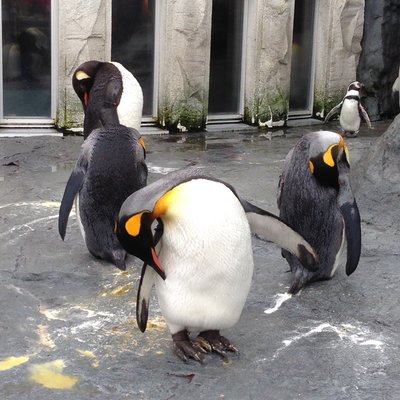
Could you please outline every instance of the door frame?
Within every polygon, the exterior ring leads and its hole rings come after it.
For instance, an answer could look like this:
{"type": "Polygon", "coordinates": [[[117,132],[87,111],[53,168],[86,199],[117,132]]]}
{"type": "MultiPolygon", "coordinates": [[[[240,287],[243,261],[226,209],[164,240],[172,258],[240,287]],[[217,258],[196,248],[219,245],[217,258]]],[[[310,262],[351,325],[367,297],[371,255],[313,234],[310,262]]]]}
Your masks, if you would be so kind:
{"type": "MultiPolygon", "coordinates": [[[[34,126],[45,126],[54,125],[57,111],[58,87],[58,38],[59,40],[58,31],[58,0],[51,0],[51,11],[50,15],[51,21],[51,44],[50,48],[51,54],[51,104],[50,117],[48,118],[23,117],[17,118],[4,118],[3,79],[3,52],[0,50],[0,126],[27,126],[25,125],[34,126]]],[[[0,0],[0,41],[1,47],[3,42],[2,31],[2,1],[0,0]]]]}

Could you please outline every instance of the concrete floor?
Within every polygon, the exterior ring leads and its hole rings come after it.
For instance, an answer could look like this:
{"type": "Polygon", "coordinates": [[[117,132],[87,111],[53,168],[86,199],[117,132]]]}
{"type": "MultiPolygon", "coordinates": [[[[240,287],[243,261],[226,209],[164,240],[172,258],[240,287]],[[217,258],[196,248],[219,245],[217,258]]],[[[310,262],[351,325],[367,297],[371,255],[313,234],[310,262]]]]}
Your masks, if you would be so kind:
{"type": "MultiPolygon", "coordinates": [[[[333,280],[314,284],[281,304],[289,283],[288,266],[275,246],[254,238],[255,271],[251,290],[239,323],[224,334],[240,349],[240,355],[224,360],[216,355],[207,356],[203,366],[193,361],[184,363],[171,352],[171,340],[154,296],[151,303],[148,330],[142,335],[135,323],[135,300],[141,263],[132,258],[127,272],[122,273],[107,263],[96,260],[89,255],[82,241],[75,216],[70,217],[65,243],[58,236],[57,223],[59,203],[82,142],[82,137],[50,137],[0,138],[0,302],[2,309],[0,320],[0,394],[1,399],[202,399],[400,399],[399,363],[400,339],[399,237],[385,236],[385,227],[372,225],[367,217],[374,214],[374,208],[363,208],[363,198],[357,198],[363,221],[363,238],[362,256],[357,271],[347,278],[342,264],[333,280]]],[[[278,179],[285,155],[303,133],[320,127],[294,127],[271,134],[265,131],[163,136],[151,135],[146,138],[150,182],[170,171],[193,163],[211,168],[214,175],[232,184],[238,192],[260,206],[277,213],[276,192],[278,179]]],[[[359,137],[348,140],[353,170],[389,123],[375,123],[375,131],[362,130],[359,137]]],[[[329,128],[337,128],[334,121],[329,128]]]]}

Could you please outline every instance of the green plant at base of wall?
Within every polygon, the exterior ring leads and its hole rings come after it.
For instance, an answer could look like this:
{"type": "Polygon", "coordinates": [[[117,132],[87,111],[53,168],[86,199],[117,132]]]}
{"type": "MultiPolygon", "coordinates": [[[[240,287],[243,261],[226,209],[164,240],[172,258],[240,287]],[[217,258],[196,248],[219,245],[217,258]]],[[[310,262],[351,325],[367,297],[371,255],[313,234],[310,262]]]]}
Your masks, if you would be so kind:
{"type": "Polygon", "coordinates": [[[252,125],[273,127],[272,126],[277,123],[285,123],[289,108],[289,99],[288,94],[281,92],[277,92],[279,93],[266,95],[256,98],[252,106],[245,107],[244,116],[244,121],[248,124],[252,125]]]}
{"type": "Polygon", "coordinates": [[[183,102],[183,101],[176,104],[165,105],[163,108],[159,110],[159,116],[158,120],[161,127],[166,128],[171,132],[192,132],[204,130],[206,123],[207,107],[199,102],[195,101],[189,102],[183,102]]]}
{"type": "Polygon", "coordinates": [[[342,90],[338,90],[328,95],[319,91],[315,91],[314,97],[313,114],[314,117],[320,119],[324,119],[331,109],[341,102],[346,92],[346,87],[342,90]]]}

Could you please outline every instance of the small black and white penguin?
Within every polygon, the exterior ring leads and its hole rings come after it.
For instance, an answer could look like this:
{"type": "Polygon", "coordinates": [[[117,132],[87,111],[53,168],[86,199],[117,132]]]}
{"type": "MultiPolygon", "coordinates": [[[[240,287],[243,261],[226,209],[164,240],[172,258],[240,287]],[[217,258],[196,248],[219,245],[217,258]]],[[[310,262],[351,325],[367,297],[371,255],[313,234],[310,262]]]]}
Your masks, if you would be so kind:
{"type": "Polygon", "coordinates": [[[126,250],[144,261],[138,292],[136,314],[139,327],[144,333],[147,324],[149,300],[152,287],[155,283],[160,307],[173,339],[174,348],[178,356],[186,361],[188,357],[203,361],[203,353],[214,351],[224,355],[226,351],[238,351],[229,341],[220,334],[220,330],[232,327],[239,319],[250,287],[253,270],[253,257],[250,231],[271,240],[296,255],[306,267],[314,270],[317,256],[307,242],[275,216],[241,199],[230,185],[206,175],[200,169],[190,167],[169,174],[129,196],[121,207],[117,229],[117,236],[126,250]],[[198,337],[192,341],[188,334],[199,331],[198,337]],[[153,232],[152,223],[158,221],[158,228],[153,232]]]}
{"type": "Polygon", "coordinates": [[[283,254],[290,266],[292,278],[292,283],[288,293],[296,294],[307,282],[330,279],[334,274],[339,264],[341,252],[347,239],[347,258],[346,271],[347,275],[352,274],[357,267],[360,258],[361,244],[360,214],[350,185],[349,174],[349,153],[343,138],[339,134],[328,131],[320,131],[307,134],[302,137],[286,158],[278,189],[278,207],[280,211],[280,218],[309,242],[313,246],[319,257],[319,268],[315,271],[306,270],[291,254],[284,250],[283,254]]]}
{"type": "Polygon", "coordinates": [[[84,124],[84,138],[86,139],[93,129],[99,128],[118,123],[137,130],[140,130],[142,116],[143,102],[143,93],[140,85],[133,75],[124,67],[120,63],[114,62],[102,62],[94,60],[83,63],[75,70],[72,80],[73,88],[80,99],[83,106],[85,115],[84,124]],[[117,114],[111,111],[117,109],[117,114]]]}
{"type": "Polygon", "coordinates": [[[360,91],[363,86],[360,82],[354,81],[348,86],[346,95],[340,103],[330,110],[323,123],[327,123],[332,116],[340,112],[339,120],[342,132],[342,136],[349,137],[357,137],[359,130],[361,121],[360,114],[364,119],[371,130],[372,126],[368,114],[360,101],[360,91]]]}
{"type": "Polygon", "coordinates": [[[126,251],[122,247],[117,238],[114,230],[120,208],[125,199],[132,193],[146,185],[148,171],[144,158],[145,150],[139,134],[135,129],[119,125],[106,128],[95,129],[84,142],[81,147],[80,155],[67,183],[60,207],[58,224],[60,236],[64,240],[69,215],[75,198],[76,213],[83,238],[90,253],[95,257],[112,262],[121,270],[125,270],[126,251]]]}

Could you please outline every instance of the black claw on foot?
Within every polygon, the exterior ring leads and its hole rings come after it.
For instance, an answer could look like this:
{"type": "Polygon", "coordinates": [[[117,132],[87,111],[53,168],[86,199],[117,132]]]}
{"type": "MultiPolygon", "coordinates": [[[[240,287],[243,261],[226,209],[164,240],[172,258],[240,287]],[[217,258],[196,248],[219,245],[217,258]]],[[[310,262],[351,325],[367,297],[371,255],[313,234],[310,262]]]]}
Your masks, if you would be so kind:
{"type": "Polygon", "coordinates": [[[199,347],[192,343],[186,330],[184,330],[172,335],[174,351],[178,356],[180,358],[184,361],[188,361],[188,358],[192,358],[201,363],[203,362],[204,358],[204,350],[199,348],[199,347]]]}
{"type": "MultiPolygon", "coordinates": [[[[238,349],[232,345],[228,339],[221,335],[218,330],[207,330],[209,331],[204,331],[200,333],[196,339],[196,343],[204,343],[208,344],[207,351],[214,351],[220,355],[225,358],[227,351],[232,352],[238,353],[238,349]]],[[[206,349],[206,346],[202,345],[201,346],[206,349]]]]}

